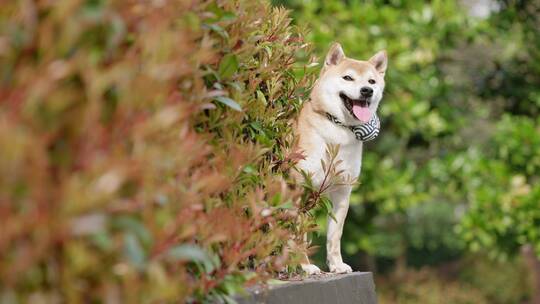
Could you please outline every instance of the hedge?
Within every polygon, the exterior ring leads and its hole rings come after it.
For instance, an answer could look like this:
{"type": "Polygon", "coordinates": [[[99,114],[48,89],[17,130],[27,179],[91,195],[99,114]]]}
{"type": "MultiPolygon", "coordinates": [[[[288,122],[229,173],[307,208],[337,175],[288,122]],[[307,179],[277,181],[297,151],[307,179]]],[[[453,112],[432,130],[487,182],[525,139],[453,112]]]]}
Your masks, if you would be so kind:
{"type": "Polygon", "coordinates": [[[314,225],[309,213],[302,212],[302,188],[291,185],[288,170],[300,156],[294,150],[291,122],[313,79],[295,60],[297,54],[309,55],[309,47],[303,40],[303,30],[290,25],[288,13],[263,1],[144,1],[68,0],[64,1],[15,1],[2,4],[0,25],[0,220],[2,224],[0,239],[0,298],[17,302],[107,302],[111,303],[231,301],[228,296],[241,285],[262,280],[298,262],[296,253],[308,247],[301,236],[314,225]]]}

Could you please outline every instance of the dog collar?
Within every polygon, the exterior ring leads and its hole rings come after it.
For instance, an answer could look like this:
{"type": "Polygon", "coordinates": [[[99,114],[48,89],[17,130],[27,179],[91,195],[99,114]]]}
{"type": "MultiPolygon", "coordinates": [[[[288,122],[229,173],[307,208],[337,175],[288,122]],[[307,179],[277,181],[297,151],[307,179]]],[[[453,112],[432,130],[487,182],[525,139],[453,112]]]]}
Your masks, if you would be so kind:
{"type": "Polygon", "coordinates": [[[344,127],[352,131],[358,141],[366,142],[375,139],[379,135],[380,127],[380,121],[377,115],[375,113],[368,122],[364,124],[360,125],[347,126],[336,118],[336,117],[328,113],[326,113],[327,118],[335,124],[339,126],[344,127]]]}

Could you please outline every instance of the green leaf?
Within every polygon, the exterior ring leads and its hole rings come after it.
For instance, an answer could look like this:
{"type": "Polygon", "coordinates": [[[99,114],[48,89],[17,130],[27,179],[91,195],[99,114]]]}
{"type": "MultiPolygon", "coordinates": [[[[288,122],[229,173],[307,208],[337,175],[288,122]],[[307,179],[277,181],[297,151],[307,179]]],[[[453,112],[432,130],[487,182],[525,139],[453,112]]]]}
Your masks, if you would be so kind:
{"type": "Polygon", "coordinates": [[[290,200],[282,204],[277,206],[278,208],[283,209],[293,209],[294,207],[293,202],[290,200]]]}
{"type": "Polygon", "coordinates": [[[228,54],[223,57],[223,58],[220,63],[218,70],[219,75],[223,78],[228,78],[235,74],[236,73],[238,69],[238,60],[235,54],[228,54]]]}
{"type": "Polygon", "coordinates": [[[167,252],[168,256],[169,256],[177,260],[194,261],[202,261],[207,259],[207,255],[205,251],[198,246],[187,244],[183,244],[185,245],[180,245],[172,248],[167,252]]]}
{"type": "Polygon", "coordinates": [[[220,19],[222,21],[232,21],[236,19],[236,15],[234,13],[230,12],[224,12],[220,19]]]}
{"type": "Polygon", "coordinates": [[[229,37],[228,33],[220,26],[216,24],[204,24],[203,27],[206,27],[217,33],[219,35],[224,39],[227,40],[229,37]]]}
{"type": "Polygon", "coordinates": [[[213,99],[224,104],[237,111],[243,111],[241,107],[237,102],[230,98],[223,96],[218,96],[213,99]]]}
{"type": "Polygon", "coordinates": [[[267,105],[267,101],[265,96],[264,93],[263,93],[259,90],[256,91],[257,99],[258,101],[265,105],[267,105]]]}
{"type": "Polygon", "coordinates": [[[113,226],[118,229],[131,233],[137,236],[137,238],[141,241],[144,246],[151,246],[153,242],[152,236],[143,223],[137,218],[126,216],[120,216],[122,217],[115,218],[113,222],[113,226]]]}
{"type": "Polygon", "coordinates": [[[337,220],[333,212],[333,206],[331,200],[327,197],[324,196],[320,198],[322,205],[323,208],[326,214],[332,219],[336,222],[337,222],[337,220]]]}
{"type": "Polygon", "coordinates": [[[202,263],[206,272],[208,273],[212,272],[215,268],[215,264],[209,254],[203,249],[196,245],[188,244],[184,244],[171,248],[167,253],[167,255],[175,260],[182,261],[197,262],[202,263]]]}
{"type": "Polygon", "coordinates": [[[124,250],[126,255],[130,261],[136,268],[140,270],[143,268],[146,261],[146,255],[142,246],[137,238],[134,233],[130,233],[124,236],[124,250]]]}
{"type": "Polygon", "coordinates": [[[257,170],[251,165],[246,165],[243,170],[244,173],[250,174],[257,173],[257,170]]]}

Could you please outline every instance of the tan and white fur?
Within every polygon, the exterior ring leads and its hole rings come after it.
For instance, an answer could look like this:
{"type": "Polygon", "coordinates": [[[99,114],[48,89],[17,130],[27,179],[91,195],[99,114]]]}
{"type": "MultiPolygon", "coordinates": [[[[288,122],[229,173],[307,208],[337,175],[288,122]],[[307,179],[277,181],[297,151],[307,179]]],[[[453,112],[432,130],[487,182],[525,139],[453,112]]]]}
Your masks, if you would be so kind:
{"type": "MultiPolygon", "coordinates": [[[[363,143],[355,138],[353,132],[342,126],[338,126],[327,118],[326,113],[331,114],[346,125],[358,125],[364,123],[357,118],[351,108],[351,104],[348,109],[345,104],[343,94],[351,99],[364,102],[361,110],[375,114],[377,110],[382,97],[385,84],[384,78],[387,65],[387,56],[385,50],[377,53],[367,61],[363,61],[347,58],[344,53],[342,48],[338,43],[334,43],[327,55],[319,77],[312,90],[309,101],[304,104],[297,121],[296,130],[299,148],[304,154],[305,158],[299,162],[298,168],[310,173],[315,186],[320,186],[325,173],[322,167],[321,163],[328,145],[340,145],[338,159],[342,161],[339,168],[345,170],[345,174],[352,178],[358,178],[361,168],[363,143]],[[366,97],[365,91],[372,90],[371,96],[366,97]]],[[[327,232],[327,262],[330,272],[345,273],[352,272],[351,267],[343,262],[341,254],[341,240],[344,223],[349,207],[349,202],[352,186],[337,186],[327,194],[332,202],[335,219],[329,218],[327,232]]],[[[318,267],[310,263],[306,255],[302,266],[303,270],[309,274],[315,274],[321,272],[318,267]]]]}

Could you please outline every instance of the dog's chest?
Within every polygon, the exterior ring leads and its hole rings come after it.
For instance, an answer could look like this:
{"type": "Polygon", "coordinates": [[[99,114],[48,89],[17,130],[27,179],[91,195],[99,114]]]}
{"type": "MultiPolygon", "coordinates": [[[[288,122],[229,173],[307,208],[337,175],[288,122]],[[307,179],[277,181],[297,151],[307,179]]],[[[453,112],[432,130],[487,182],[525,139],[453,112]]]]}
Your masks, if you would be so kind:
{"type": "Polygon", "coordinates": [[[344,170],[345,174],[352,178],[356,178],[360,175],[362,156],[362,142],[356,142],[353,144],[345,145],[340,147],[338,158],[341,161],[338,166],[338,170],[344,170]]]}
{"type": "Polygon", "coordinates": [[[304,170],[312,174],[312,179],[315,185],[320,185],[324,177],[325,173],[321,164],[321,159],[328,163],[326,153],[328,144],[340,146],[337,158],[340,162],[338,166],[338,170],[344,170],[344,174],[354,178],[358,177],[361,169],[362,153],[362,142],[357,140],[352,132],[345,128],[337,126],[329,122],[328,124],[324,123],[318,125],[315,129],[313,133],[309,134],[309,144],[304,151],[307,158],[299,162],[299,167],[304,170]]]}

